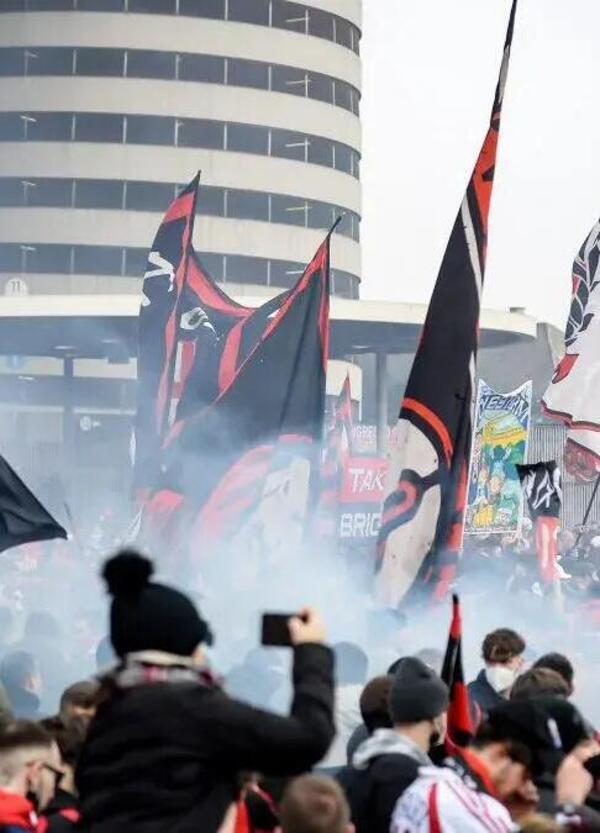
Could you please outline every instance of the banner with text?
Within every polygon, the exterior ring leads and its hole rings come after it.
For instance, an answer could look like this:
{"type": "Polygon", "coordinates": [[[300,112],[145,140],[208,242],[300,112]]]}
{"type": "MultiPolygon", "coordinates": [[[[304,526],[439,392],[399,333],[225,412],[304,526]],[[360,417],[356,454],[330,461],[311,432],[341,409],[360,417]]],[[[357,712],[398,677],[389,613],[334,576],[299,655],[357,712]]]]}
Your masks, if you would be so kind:
{"type": "Polygon", "coordinates": [[[354,456],[349,458],[344,469],[339,501],[340,507],[340,523],[339,534],[342,541],[351,539],[355,541],[376,539],[379,531],[381,516],[381,508],[385,495],[385,484],[388,465],[387,459],[369,456],[354,456]]]}

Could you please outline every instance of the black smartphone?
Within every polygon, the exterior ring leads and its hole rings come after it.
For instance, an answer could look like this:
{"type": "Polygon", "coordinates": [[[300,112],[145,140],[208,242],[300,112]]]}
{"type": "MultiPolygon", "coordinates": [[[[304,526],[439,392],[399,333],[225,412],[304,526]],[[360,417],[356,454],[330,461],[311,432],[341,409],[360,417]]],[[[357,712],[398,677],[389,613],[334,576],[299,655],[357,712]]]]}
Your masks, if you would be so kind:
{"type": "Polygon", "coordinates": [[[600,754],[591,757],[585,761],[584,766],[585,768],[594,779],[594,781],[600,781],[600,754]]]}
{"type": "Polygon", "coordinates": [[[288,624],[289,619],[296,614],[292,613],[286,614],[266,613],[262,615],[261,638],[261,643],[265,646],[269,646],[288,647],[292,645],[288,624]]]}

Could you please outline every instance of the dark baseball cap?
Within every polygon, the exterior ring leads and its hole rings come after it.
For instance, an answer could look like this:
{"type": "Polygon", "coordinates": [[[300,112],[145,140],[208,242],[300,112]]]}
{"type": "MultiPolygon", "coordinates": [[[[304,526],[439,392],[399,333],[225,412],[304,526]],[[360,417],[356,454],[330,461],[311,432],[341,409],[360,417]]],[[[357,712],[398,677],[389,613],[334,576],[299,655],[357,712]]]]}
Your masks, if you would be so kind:
{"type": "Polygon", "coordinates": [[[545,772],[555,773],[563,758],[567,755],[580,743],[591,737],[589,726],[575,706],[564,698],[549,696],[540,696],[521,701],[509,701],[493,709],[488,716],[488,722],[495,729],[498,736],[524,744],[529,750],[532,756],[532,772],[539,774],[545,772]]]}

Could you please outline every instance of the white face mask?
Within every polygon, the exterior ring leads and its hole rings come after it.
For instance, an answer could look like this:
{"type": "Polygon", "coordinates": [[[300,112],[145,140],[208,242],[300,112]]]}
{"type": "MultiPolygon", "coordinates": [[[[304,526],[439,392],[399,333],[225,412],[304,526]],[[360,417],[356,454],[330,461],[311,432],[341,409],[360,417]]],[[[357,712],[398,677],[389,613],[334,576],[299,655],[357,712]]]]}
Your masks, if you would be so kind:
{"type": "Polygon", "coordinates": [[[488,682],[497,693],[503,693],[510,689],[518,675],[518,670],[502,665],[495,665],[485,668],[485,674],[488,682]]]}

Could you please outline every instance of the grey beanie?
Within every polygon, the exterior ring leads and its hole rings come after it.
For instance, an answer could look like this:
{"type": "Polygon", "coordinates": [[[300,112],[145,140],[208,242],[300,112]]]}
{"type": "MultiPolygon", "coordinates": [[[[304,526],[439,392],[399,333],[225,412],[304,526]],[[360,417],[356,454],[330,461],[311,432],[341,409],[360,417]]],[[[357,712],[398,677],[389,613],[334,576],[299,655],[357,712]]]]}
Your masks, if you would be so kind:
{"type": "Polygon", "coordinates": [[[389,697],[389,706],[393,724],[408,724],[433,719],[447,710],[449,703],[449,691],[447,686],[438,675],[420,660],[414,657],[406,657],[400,661],[395,673],[389,697]]]}

